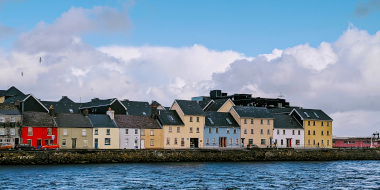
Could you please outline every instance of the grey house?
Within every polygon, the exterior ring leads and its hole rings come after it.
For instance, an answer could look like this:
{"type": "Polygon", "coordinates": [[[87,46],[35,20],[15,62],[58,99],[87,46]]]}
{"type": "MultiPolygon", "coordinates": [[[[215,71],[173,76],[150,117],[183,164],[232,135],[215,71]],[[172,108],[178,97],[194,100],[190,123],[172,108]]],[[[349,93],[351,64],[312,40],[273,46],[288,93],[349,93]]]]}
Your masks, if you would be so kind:
{"type": "Polygon", "coordinates": [[[2,145],[11,144],[13,148],[14,147],[18,144],[22,142],[21,139],[22,117],[22,116],[17,107],[13,104],[0,104],[0,146],[2,145]]]}

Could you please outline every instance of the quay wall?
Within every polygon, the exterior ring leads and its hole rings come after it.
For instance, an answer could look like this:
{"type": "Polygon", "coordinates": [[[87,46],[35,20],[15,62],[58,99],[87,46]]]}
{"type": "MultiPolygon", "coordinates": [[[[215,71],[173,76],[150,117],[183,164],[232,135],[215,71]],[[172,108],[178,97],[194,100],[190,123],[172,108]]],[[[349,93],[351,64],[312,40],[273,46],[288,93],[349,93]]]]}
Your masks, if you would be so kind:
{"type": "Polygon", "coordinates": [[[301,150],[283,149],[279,150],[269,149],[243,150],[206,150],[202,149],[200,150],[75,150],[31,151],[4,151],[0,152],[0,165],[24,165],[63,164],[99,163],[122,163],[145,162],[231,162],[254,161],[322,161],[345,160],[380,160],[380,149],[374,149],[341,150],[335,149],[309,150],[301,150]]]}

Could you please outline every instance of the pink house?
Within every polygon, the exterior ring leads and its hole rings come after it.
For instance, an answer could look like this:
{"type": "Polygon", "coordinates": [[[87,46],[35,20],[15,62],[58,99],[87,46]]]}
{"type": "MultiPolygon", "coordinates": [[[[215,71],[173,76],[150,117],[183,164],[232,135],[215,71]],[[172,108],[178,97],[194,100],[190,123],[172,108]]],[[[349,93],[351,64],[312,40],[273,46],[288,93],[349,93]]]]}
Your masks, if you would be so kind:
{"type": "MultiPolygon", "coordinates": [[[[333,137],[333,148],[344,148],[355,147],[359,148],[364,147],[368,147],[368,149],[371,145],[371,137],[333,137]]],[[[380,139],[376,138],[372,138],[372,146],[375,148],[380,146],[380,139]]]]}

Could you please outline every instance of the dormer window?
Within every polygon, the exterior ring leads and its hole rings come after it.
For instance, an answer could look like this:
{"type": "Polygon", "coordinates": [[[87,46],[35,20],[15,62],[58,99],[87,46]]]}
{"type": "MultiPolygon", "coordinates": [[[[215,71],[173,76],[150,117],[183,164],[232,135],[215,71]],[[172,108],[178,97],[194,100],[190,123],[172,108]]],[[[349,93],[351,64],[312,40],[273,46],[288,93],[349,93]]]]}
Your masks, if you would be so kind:
{"type": "Polygon", "coordinates": [[[227,121],[231,126],[232,122],[228,119],[230,118],[226,118],[227,121]]]}
{"type": "Polygon", "coordinates": [[[212,125],[213,124],[214,124],[213,120],[209,117],[208,119],[212,125]]]}
{"type": "Polygon", "coordinates": [[[174,121],[174,118],[171,116],[169,116],[169,119],[172,121],[174,121]]]}
{"type": "Polygon", "coordinates": [[[5,118],[3,117],[1,117],[0,120],[0,122],[5,122],[5,118]]]}
{"type": "Polygon", "coordinates": [[[142,112],[144,116],[145,114],[146,116],[146,112],[142,112]]]}
{"type": "Polygon", "coordinates": [[[72,113],[73,113],[73,109],[69,109],[69,112],[72,113]]]}

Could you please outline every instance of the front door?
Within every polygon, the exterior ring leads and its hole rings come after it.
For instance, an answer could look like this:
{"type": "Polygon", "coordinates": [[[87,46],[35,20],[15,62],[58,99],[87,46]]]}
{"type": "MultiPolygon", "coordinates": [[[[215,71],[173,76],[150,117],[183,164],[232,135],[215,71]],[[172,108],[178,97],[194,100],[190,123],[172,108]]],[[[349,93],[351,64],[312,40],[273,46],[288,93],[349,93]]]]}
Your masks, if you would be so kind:
{"type": "Polygon", "coordinates": [[[40,148],[42,145],[42,139],[37,139],[37,149],[41,149],[40,148]]]}
{"type": "Polygon", "coordinates": [[[140,145],[141,149],[145,149],[145,139],[141,139],[141,147],[140,145]]]}
{"type": "Polygon", "coordinates": [[[193,148],[198,148],[199,146],[199,141],[198,143],[199,139],[197,138],[190,138],[190,147],[193,148]]]}
{"type": "Polygon", "coordinates": [[[72,148],[74,148],[75,150],[76,146],[76,138],[72,138],[72,148]]]}
{"type": "Polygon", "coordinates": [[[19,144],[19,138],[15,138],[15,146],[19,144]]]}
{"type": "Polygon", "coordinates": [[[98,147],[98,140],[99,139],[95,138],[95,149],[99,148],[98,147]]]}
{"type": "Polygon", "coordinates": [[[291,146],[291,139],[287,139],[287,145],[286,143],[287,148],[290,148],[291,146]]]}
{"type": "Polygon", "coordinates": [[[242,147],[244,147],[244,137],[243,139],[242,137],[241,142],[242,147]]]}

